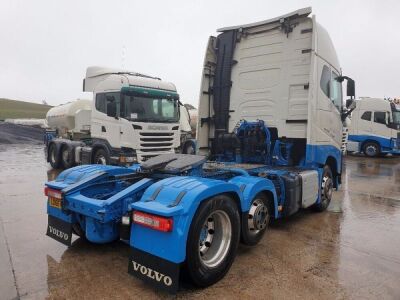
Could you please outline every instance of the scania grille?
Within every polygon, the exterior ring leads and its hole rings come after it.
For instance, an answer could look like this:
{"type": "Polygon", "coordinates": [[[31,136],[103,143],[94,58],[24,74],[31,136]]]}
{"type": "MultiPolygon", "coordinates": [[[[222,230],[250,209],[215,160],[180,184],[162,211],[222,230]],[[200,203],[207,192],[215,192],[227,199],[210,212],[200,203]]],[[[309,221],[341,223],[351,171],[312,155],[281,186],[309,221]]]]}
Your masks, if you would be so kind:
{"type": "Polygon", "coordinates": [[[145,152],[156,151],[166,151],[170,150],[173,146],[174,134],[174,132],[141,132],[140,135],[140,145],[141,151],[145,152]]]}

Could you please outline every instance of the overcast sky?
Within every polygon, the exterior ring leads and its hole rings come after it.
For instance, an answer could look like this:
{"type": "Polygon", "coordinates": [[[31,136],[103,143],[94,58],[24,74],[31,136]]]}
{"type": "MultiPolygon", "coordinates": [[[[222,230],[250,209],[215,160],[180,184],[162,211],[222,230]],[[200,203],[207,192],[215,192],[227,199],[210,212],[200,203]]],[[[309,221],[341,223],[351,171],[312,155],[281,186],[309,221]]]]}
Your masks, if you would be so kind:
{"type": "Polygon", "coordinates": [[[358,96],[395,97],[400,96],[400,1],[272,1],[266,0],[254,1],[248,0],[236,1],[182,1],[98,1],[34,1],[0,0],[0,98],[6,98],[37,102],[45,100],[54,106],[78,98],[91,98],[90,94],[82,93],[82,82],[87,66],[96,65],[123,68],[153,75],[175,83],[184,103],[197,105],[203,59],[208,35],[215,35],[217,28],[269,19],[311,5],[318,22],[328,30],[335,45],[343,72],[356,80],[356,92],[358,96]]]}

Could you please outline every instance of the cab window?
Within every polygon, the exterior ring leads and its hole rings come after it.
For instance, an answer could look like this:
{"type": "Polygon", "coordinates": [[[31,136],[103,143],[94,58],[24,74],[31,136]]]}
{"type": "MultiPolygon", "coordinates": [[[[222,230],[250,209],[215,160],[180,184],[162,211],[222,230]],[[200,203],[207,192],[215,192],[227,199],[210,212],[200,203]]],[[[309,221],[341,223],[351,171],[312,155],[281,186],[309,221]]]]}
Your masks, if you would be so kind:
{"type": "Polygon", "coordinates": [[[96,101],[95,106],[98,111],[104,113],[106,113],[106,100],[104,92],[96,95],[96,101]]]}
{"type": "Polygon", "coordinates": [[[329,67],[325,65],[324,65],[321,76],[320,83],[320,87],[321,89],[328,98],[330,97],[329,94],[330,83],[331,77],[331,71],[329,67]]]}
{"type": "Polygon", "coordinates": [[[361,119],[368,121],[371,121],[372,113],[371,111],[366,111],[362,114],[361,119]]]}
{"type": "Polygon", "coordinates": [[[375,123],[384,124],[386,125],[386,112],[381,112],[377,111],[379,112],[374,112],[374,121],[375,123]]]}
{"type": "Polygon", "coordinates": [[[99,93],[96,95],[96,99],[95,106],[98,111],[109,115],[116,116],[117,116],[119,106],[120,98],[120,93],[118,92],[111,92],[109,93],[99,93]]]}
{"type": "Polygon", "coordinates": [[[340,76],[339,75],[332,71],[332,78],[330,86],[330,98],[333,103],[338,110],[341,111],[342,107],[342,87],[341,82],[340,82],[336,79],[340,76]]]}

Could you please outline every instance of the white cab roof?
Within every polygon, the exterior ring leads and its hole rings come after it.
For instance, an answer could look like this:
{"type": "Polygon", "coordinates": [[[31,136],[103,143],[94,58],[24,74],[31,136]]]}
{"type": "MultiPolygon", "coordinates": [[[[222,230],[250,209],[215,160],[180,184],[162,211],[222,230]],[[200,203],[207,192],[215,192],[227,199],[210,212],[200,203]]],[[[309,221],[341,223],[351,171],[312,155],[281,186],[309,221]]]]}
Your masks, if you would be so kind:
{"type": "Polygon", "coordinates": [[[84,91],[90,91],[110,89],[117,89],[128,84],[132,86],[138,86],[148,88],[152,88],[172,91],[176,91],[176,88],[174,84],[170,82],[163,81],[159,78],[132,71],[121,69],[115,68],[111,68],[96,66],[92,66],[87,68],[85,82],[84,91]]]}
{"type": "Polygon", "coordinates": [[[281,16],[270,19],[263,21],[241,25],[228,27],[221,28],[216,31],[221,32],[232,30],[243,28],[249,28],[268,24],[280,21],[282,19],[292,17],[308,16],[312,12],[312,8],[310,7],[306,7],[281,16]]]}

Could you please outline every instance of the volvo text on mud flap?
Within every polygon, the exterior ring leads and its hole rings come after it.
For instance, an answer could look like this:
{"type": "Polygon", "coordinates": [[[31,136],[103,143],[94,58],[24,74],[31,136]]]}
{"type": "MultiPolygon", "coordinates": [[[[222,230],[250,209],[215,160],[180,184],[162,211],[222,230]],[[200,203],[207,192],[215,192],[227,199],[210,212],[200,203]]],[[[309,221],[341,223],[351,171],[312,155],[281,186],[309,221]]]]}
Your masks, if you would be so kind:
{"type": "Polygon", "coordinates": [[[68,246],[72,245],[71,244],[72,236],[72,228],[71,224],[62,220],[49,215],[48,218],[48,223],[47,232],[46,234],[50,237],[68,246]]]}

